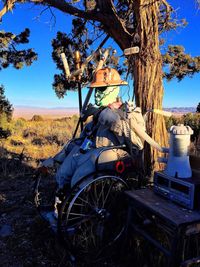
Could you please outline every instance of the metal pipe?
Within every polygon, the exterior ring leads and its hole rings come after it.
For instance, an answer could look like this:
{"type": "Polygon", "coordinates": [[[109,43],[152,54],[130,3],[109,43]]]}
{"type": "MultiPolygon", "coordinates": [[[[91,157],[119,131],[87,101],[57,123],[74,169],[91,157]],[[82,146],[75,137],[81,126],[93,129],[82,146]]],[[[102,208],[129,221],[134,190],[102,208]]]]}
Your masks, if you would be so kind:
{"type": "Polygon", "coordinates": [[[73,140],[76,136],[81,120],[81,118],[80,116],[76,126],[75,130],[73,134],[73,138],[72,136],[73,140]]]}
{"type": "MultiPolygon", "coordinates": [[[[81,75],[79,75],[76,77],[77,83],[78,92],[79,108],[79,117],[81,116],[82,106],[82,98],[81,85],[80,81],[81,79],[81,75]]],[[[74,54],[74,59],[75,67],[77,71],[81,69],[81,56],[80,51],[76,50],[74,54]]],[[[84,122],[80,121],[80,126],[82,132],[83,129],[83,123],[84,122]]]]}
{"type": "Polygon", "coordinates": [[[85,99],[81,112],[78,122],[76,126],[76,128],[73,135],[73,138],[75,138],[80,124],[82,120],[82,116],[84,115],[84,112],[87,106],[93,91],[93,88],[89,88],[89,90],[85,99]]]}
{"type": "MultiPolygon", "coordinates": [[[[79,115],[81,118],[82,106],[82,99],[81,86],[80,82],[76,83],[78,84],[78,91],[79,105],[79,115]]],[[[83,122],[81,119],[80,126],[82,132],[83,129],[83,122]]]]}

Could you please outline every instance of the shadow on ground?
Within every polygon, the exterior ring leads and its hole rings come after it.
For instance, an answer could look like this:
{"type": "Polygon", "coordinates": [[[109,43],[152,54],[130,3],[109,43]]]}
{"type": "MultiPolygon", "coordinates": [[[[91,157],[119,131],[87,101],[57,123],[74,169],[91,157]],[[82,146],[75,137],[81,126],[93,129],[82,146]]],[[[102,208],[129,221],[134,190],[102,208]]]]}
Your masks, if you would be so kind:
{"type": "Polygon", "coordinates": [[[0,248],[0,266],[5,267],[52,266],[69,266],[67,265],[65,252],[58,247],[54,237],[47,225],[40,217],[37,212],[33,203],[33,189],[35,169],[19,158],[19,155],[9,153],[5,150],[1,149],[0,168],[0,186],[1,190],[0,195],[0,248]]]}
{"type": "MultiPolygon", "coordinates": [[[[54,267],[68,267],[72,266],[68,259],[68,253],[57,241],[52,231],[46,222],[42,220],[35,207],[33,199],[33,189],[35,181],[35,174],[36,168],[33,168],[29,163],[24,161],[19,155],[9,152],[1,148],[0,153],[0,211],[1,209],[0,218],[0,267],[39,267],[43,266],[54,267]]],[[[105,266],[109,267],[113,266],[118,267],[119,265],[111,257],[101,262],[95,264],[95,267],[105,266]]],[[[82,261],[80,261],[75,265],[78,267],[90,267],[82,261]]],[[[53,176],[48,178],[53,179],[53,176]]],[[[44,180],[44,185],[46,184],[44,180]]]]}
{"type": "MultiPolygon", "coordinates": [[[[60,246],[50,228],[41,218],[37,212],[33,202],[33,187],[35,180],[35,173],[36,169],[32,167],[18,155],[9,153],[4,149],[0,156],[0,207],[0,267],[39,267],[43,266],[54,267],[68,267],[72,266],[68,259],[68,254],[66,250],[60,246]]],[[[110,257],[98,263],[89,265],[79,261],[75,267],[104,267],[127,267],[134,266],[136,267],[165,266],[160,264],[155,265],[155,262],[162,262],[158,258],[158,253],[154,259],[153,254],[148,252],[152,250],[152,246],[143,241],[145,249],[142,250],[138,240],[128,235],[128,239],[124,238],[113,248],[114,252],[110,257]],[[151,259],[147,257],[152,254],[151,259]],[[150,266],[149,262],[154,262],[150,266]]],[[[53,179],[53,176],[48,178],[53,179]]],[[[43,184],[45,185],[45,180],[43,184]]]]}

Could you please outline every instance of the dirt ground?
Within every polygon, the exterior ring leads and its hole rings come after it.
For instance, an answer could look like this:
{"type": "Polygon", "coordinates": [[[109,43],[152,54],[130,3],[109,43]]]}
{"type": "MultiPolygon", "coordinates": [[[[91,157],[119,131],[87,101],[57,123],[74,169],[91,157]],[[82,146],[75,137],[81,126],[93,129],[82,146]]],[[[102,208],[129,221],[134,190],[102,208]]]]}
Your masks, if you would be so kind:
{"type": "Polygon", "coordinates": [[[8,161],[7,162],[0,160],[0,167],[0,222],[0,266],[7,267],[52,266],[69,266],[67,262],[65,252],[60,249],[51,230],[38,214],[33,203],[33,188],[34,178],[33,180],[34,169],[18,162],[8,161]],[[5,167],[9,168],[13,166],[9,165],[15,165],[15,175],[13,167],[11,173],[8,170],[6,175],[5,167]]]}
{"type": "MultiPolygon", "coordinates": [[[[68,259],[68,253],[64,248],[60,246],[48,224],[42,220],[35,207],[33,200],[33,191],[35,168],[31,167],[27,163],[22,163],[18,160],[14,158],[0,158],[0,267],[40,267],[44,266],[53,267],[72,267],[72,265],[68,259]]],[[[150,246],[146,250],[142,250],[138,245],[137,249],[138,239],[136,238],[136,243],[132,243],[126,248],[126,243],[120,245],[116,251],[124,257],[120,259],[120,264],[116,263],[116,260],[107,260],[100,264],[94,264],[95,267],[112,267],[139,266],[137,267],[164,266],[162,265],[147,265],[144,253],[146,251],[149,257],[148,250],[150,246]],[[136,258],[133,258],[133,248],[135,248],[136,254],[136,258]],[[126,256],[120,251],[126,251],[126,256]],[[144,259],[144,263],[143,265],[142,259],[144,259]],[[121,264],[123,260],[125,264],[121,264]],[[127,248],[131,246],[131,249],[127,248]]],[[[91,267],[82,262],[78,262],[75,267],[91,267]]],[[[195,161],[193,160],[193,164],[195,167],[195,161]]],[[[198,166],[199,168],[199,161],[197,161],[198,166]]],[[[147,247],[146,242],[144,247],[147,247]]],[[[45,179],[43,183],[45,184],[45,179]]],[[[119,258],[117,261],[119,263],[119,258]]]]}
{"type": "MultiPolygon", "coordinates": [[[[35,169],[26,164],[14,159],[1,159],[0,160],[0,267],[40,267],[44,266],[53,267],[72,267],[72,264],[70,263],[66,249],[60,245],[50,227],[40,216],[35,207],[33,199],[33,186],[35,181],[34,177],[35,169]]],[[[122,267],[121,265],[113,262],[112,258],[94,265],[97,267],[122,267]]],[[[87,266],[82,260],[74,264],[78,267],[93,267],[93,265],[87,266]]]]}

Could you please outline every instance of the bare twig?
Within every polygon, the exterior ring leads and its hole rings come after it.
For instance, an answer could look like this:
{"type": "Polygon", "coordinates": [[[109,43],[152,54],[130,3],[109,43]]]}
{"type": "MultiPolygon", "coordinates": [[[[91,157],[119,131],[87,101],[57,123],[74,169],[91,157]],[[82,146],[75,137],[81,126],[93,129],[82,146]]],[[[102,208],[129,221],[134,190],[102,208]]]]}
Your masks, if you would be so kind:
{"type": "Polygon", "coordinates": [[[2,17],[9,11],[11,11],[14,6],[15,2],[17,1],[15,0],[7,0],[5,4],[0,12],[0,20],[2,20],[2,17]]]}
{"type": "Polygon", "coordinates": [[[172,8],[166,0],[162,0],[162,4],[165,6],[166,10],[166,17],[165,21],[167,22],[169,20],[170,16],[171,13],[173,9],[172,8]]]}
{"type": "Polygon", "coordinates": [[[51,17],[50,21],[52,21],[53,18],[54,23],[53,21],[53,26],[51,27],[55,27],[56,23],[56,17],[54,13],[55,12],[53,12],[51,7],[49,7],[50,13],[51,13],[51,17]]]}

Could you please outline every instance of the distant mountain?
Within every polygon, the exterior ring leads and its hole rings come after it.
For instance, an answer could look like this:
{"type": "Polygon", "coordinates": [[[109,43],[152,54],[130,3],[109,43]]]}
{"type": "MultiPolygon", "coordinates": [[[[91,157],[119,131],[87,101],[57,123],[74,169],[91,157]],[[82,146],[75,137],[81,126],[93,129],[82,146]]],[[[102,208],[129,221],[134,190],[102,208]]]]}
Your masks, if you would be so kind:
{"type": "Polygon", "coordinates": [[[196,112],[196,108],[194,107],[173,107],[171,108],[164,108],[164,110],[169,111],[173,113],[185,114],[188,113],[194,113],[196,112]]]}
{"type": "Polygon", "coordinates": [[[32,115],[39,115],[50,118],[58,118],[62,117],[71,116],[74,114],[78,114],[78,108],[68,107],[70,108],[60,107],[47,108],[30,106],[14,106],[14,110],[13,117],[16,118],[22,117],[26,119],[30,119],[34,116],[32,115]]]}
{"type": "MultiPolygon", "coordinates": [[[[65,108],[67,107],[56,107],[48,108],[29,106],[24,106],[16,105],[18,106],[14,106],[14,112],[13,117],[16,118],[22,117],[27,119],[31,119],[33,116],[34,115],[40,115],[49,118],[58,118],[62,117],[71,116],[74,114],[78,114],[79,113],[78,108],[71,107],[65,108]]],[[[196,108],[194,107],[174,107],[170,108],[164,108],[164,110],[169,111],[175,114],[179,114],[180,115],[188,113],[192,113],[196,112],[196,108]]]]}

